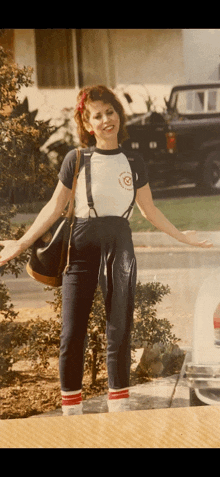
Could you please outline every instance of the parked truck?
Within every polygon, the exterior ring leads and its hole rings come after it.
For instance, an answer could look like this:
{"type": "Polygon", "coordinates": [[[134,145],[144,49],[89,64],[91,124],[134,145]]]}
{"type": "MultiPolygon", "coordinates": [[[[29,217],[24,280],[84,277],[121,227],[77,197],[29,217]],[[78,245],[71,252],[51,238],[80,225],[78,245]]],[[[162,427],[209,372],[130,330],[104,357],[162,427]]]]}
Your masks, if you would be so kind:
{"type": "Polygon", "coordinates": [[[127,148],[139,151],[148,165],[150,181],[153,188],[185,184],[194,184],[203,191],[216,192],[220,189],[220,82],[216,83],[181,85],[173,87],[168,101],[165,101],[165,108],[164,113],[151,112],[135,117],[128,121],[127,126],[129,138],[123,145],[127,148]]]}

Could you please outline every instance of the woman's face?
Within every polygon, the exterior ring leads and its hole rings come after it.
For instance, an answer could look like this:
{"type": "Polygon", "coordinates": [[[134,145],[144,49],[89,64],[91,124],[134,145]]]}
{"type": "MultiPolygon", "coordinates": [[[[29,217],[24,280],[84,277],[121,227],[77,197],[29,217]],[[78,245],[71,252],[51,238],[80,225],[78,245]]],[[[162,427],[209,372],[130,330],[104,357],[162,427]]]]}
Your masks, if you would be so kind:
{"type": "Polygon", "coordinates": [[[89,103],[86,107],[89,113],[89,118],[86,124],[86,128],[89,132],[94,130],[94,134],[96,141],[96,146],[102,149],[113,149],[118,147],[118,134],[120,126],[120,119],[118,114],[112,105],[101,101],[94,101],[89,103]]]}

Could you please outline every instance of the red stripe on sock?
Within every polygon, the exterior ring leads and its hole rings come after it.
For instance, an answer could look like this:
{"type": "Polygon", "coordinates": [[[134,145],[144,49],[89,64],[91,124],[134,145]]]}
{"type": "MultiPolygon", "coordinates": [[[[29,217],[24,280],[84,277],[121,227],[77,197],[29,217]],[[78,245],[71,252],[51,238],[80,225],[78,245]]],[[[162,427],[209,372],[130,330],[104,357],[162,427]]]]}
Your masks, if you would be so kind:
{"type": "Polygon", "coordinates": [[[108,399],[110,400],[126,398],[129,398],[129,391],[127,388],[126,390],[111,392],[108,393],[108,399]]]}
{"type": "Polygon", "coordinates": [[[62,405],[69,405],[67,406],[79,404],[82,402],[82,396],[81,392],[79,393],[74,395],[62,396],[62,405]]]}

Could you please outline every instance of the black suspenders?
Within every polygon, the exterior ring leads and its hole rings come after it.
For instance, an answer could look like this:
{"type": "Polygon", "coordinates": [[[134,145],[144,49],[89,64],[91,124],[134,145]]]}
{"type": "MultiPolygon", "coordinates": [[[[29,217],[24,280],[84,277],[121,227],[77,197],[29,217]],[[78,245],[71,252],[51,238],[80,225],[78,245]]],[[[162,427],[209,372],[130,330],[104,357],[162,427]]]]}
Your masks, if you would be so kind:
{"type": "Polygon", "coordinates": [[[98,217],[98,215],[94,206],[94,203],[92,195],[91,186],[91,153],[84,153],[85,172],[86,184],[86,189],[88,205],[90,210],[89,215],[90,218],[90,213],[92,209],[95,213],[96,217],[98,217]]]}
{"type": "MultiPolygon", "coordinates": [[[[95,213],[95,216],[98,217],[98,215],[94,206],[94,203],[92,195],[91,184],[91,158],[92,152],[90,153],[84,153],[85,174],[86,182],[86,189],[88,205],[90,210],[89,215],[91,218],[90,213],[92,209],[95,213]]],[[[122,217],[128,219],[129,216],[134,205],[136,196],[136,174],[133,170],[133,168],[131,168],[133,180],[134,195],[131,203],[127,210],[123,213],[122,217]]]]}

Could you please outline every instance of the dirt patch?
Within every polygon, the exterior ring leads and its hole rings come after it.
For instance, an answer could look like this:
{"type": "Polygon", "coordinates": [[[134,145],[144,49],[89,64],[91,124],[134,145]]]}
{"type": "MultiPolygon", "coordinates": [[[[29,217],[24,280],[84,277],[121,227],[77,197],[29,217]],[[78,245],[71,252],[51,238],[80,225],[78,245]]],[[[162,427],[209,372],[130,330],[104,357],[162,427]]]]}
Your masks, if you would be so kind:
{"type": "MultiPolygon", "coordinates": [[[[61,399],[58,364],[58,359],[53,359],[47,369],[41,372],[32,369],[29,363],[21,361],[16,364],[13,371],[7,373],[7,377],[4,382],[0,382],[0,419],[7,419],[24,418],[61,408],[61,399]]],[[[90,376],[84,376],[83,395],[83,399],[107,393],[107,377],[104,371],[97,381],[97,385],[93,387],[90,386],[90,376]]]]}

